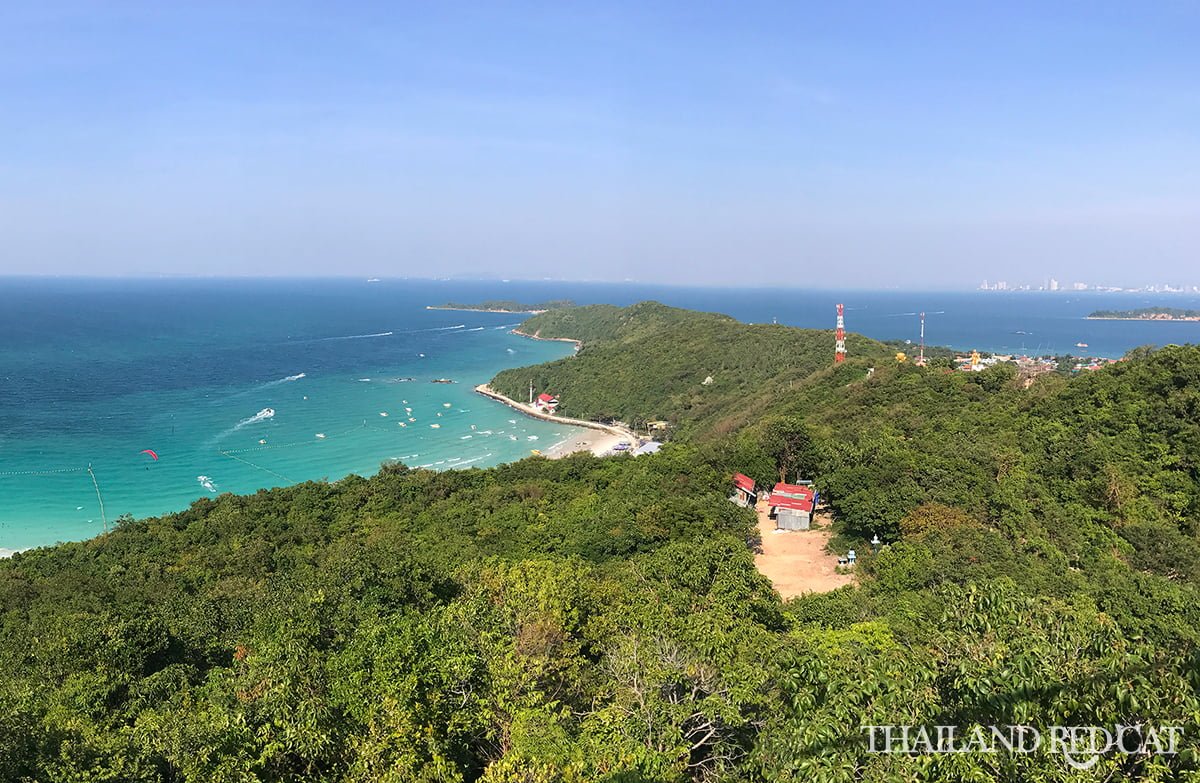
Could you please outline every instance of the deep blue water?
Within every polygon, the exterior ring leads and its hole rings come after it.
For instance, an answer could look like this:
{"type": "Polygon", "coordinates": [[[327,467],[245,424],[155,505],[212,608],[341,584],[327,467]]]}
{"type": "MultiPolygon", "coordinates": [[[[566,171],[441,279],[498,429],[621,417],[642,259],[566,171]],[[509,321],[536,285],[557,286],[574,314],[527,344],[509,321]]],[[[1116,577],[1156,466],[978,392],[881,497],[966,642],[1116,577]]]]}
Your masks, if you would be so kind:
{"type": "Polygon", "coordinates": [[[125,511],[139,516],[183,508],[196,497],[222,491],[246,492],[307,479],[373,473],[386,458],[442,469],[517,459],[570,433],[566,428],[525,418],[470,391],[504,367],[540,362],[569,354],[566,344],[531,341],[509,334],[516,316],[426,310],[424,306],[451,300],[571,298],[580,303],[628,304],[648,298],[687,308],[724,312],[745,321],[832,329],[836,302],[846,304],[847,329],[883,339],[917,339],[917,311],[927,311],[927,342],[964,349],[1117,356],[1138,345],[1198,341],[1200,323],[1086,321],[1083,316],[1097,308],[1122,309],[1154,304],[1198,308],[1199,297],[1110,294],[952,293],[718,289],[548,282],[297,280],[77,280],[0,278],[0,551],[91,536],[100,531],[99,503],[86,466],[92,464],[110,519],[125,511]],[[455,378],[455,385],[430,384],[435,377],[455,378]],[[156,449],[158,463],[140,452],[156,449]]]}
{"type": "Polygon", "coordinates": [[[626,305],[649,298],[684,308],[721,312],[747,322],[778,322],[808,328],[832,329],[835,324],[835,305],[844,303],[847,330],[879,339],[919,340],[918,312],[926,311],[926,344],[947,346],[964,351],[1091,356],[1116,358],[1137,346],[1200,342],[1200,322],[1090,321],[1084,317],[1098,309],[1122,310],[1154,305],[1200,310],[1200,295],[1069,292],[934,292],[797,289],[711,289],[639,285],[541,283],[514,283],[500,291],[523,291],[534,298],[571,298],[580,303],[603,302],[626,305]]]}

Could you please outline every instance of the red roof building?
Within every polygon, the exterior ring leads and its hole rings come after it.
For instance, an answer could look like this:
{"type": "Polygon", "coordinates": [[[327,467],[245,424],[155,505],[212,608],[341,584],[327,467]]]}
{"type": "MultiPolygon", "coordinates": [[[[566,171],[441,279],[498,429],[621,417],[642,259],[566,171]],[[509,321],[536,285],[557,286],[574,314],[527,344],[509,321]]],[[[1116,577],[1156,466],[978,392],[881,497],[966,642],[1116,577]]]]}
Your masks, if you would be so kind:
{"type": "Polygon", "coordinates": [[[797,484],[788,484],[781,482],[776,484],[768,500],[771,515],[775,517],[778,529],[788,530],[805,530],[809,529],[816,496],[815,492],[811,485],[797,484]]]}
{"type": "Polygon", "coordinates": [[[782,508],[786,509],[799,511],[812,514],[813,506],[813,501],[812,497],[806,498],[796,498],[780,495],[772,494],[769,502],[772,507],[776,509],[782,508]]]}
{"type": "Polygon", "coordinates": [[[757,495],[754,481],[743,474],[738,473],[733,476],[735,494],[729,499],[741,506],[745,507],[753,505],[757,500],[757,495]]]}
{"type": "Polygon", "coordinates": [[[796,498],[806,498],[810,500],[814,497],[815,492],[813,488],[810,484],[789,484],[781,482],[775,485],[772,492],[772,496],[777,496],[796,498]]]}
{"type": "Polygon", "coordinates": [[[534,402],[534,408],[538,410],[553,412],[559,403],[557,398],[550,394],[544,393],[538,395],[534,402]]]}

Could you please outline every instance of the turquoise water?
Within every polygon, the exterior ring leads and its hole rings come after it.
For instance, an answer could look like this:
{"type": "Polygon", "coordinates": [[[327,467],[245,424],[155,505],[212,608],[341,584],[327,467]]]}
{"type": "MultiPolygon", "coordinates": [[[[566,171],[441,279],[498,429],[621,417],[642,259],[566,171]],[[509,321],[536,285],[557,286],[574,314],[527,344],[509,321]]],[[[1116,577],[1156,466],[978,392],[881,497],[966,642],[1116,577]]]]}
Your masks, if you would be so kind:
{"type": "Polygon", "coordinates": [[[502,368],[568,356],[570,345],[530,340],[508,333],[520,317],[426,310],[430,292],[419,285],[349,283],[6,281],[1,283],[0,414],[0,549],[9,550],[89,537],[102,531],[101,503],[86,467],[92,465],[109,522],[123,512],[143,516],[184,508],[195,498],[225,492],[243,493],[304,480],[374,474],[385,459],[438,469],[491,465],[520,458],[569,436],[574,429],[525,417],[471,391],[502,368]],[[431,384],[434,378],[454,378],[455,384],[431,384]],[[141,450],[155,450],[158,461],[141,450]]]}
{"type": "Polygon", "coordinates": [[[1136,345],[1198,342],[1200,323],[1087,321],[1088,311],[1156,305],[1200,309],[1200,297],[1174,295],[829,291],[818,289],[705,289],[635,284],[588,284],[563,282],[294,280],[43,280],[0,278],[0,552],[92,536],[103,529],[99,503],[87,466],[92,464],[109,520],[126,512],[140,517],[184,508],[197,497],[283,485],[302,480],[373,474],[388,458],[437,469],[491,465],[520,458],[568,436],[572,429],[526,418],[471,391],[504,367],[537,363],[570,354],[568,344],[530,341],[508,333],[520,316],[425,310],[428,304],[501,298],[537,301],[553,298],[626,304],[650,298],[685,308],[723,312],[748,322],[770,321],[831,330],[836,302],[845,303],[847,328],[879,339],[917,339],[917,310],[928,312],[927,341],[964,350],[1118,356],[1136,345]],[[431,384],[439,376],[458,380],[454,385],[431,384]],[[158,462],[140,451],[156,449],[158,462]]]}

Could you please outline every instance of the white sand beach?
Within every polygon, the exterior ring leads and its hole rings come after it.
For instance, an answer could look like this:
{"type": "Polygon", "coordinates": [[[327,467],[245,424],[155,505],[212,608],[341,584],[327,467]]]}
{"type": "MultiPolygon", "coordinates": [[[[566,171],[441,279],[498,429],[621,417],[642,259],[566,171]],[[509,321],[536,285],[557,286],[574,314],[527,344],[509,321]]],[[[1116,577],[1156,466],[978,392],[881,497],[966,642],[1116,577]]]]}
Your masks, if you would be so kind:
{"type": "Polygon", "coordinates": [[[527,416],[574,426],[581,428],[575,434],[542,451],[543,456],[550,458],[558,458],[582,451],[589,451],[598,456],[612,453],[614,448],[621,442],[628,442],[635,450],[641,441],[632,431],[619,427],[565,417],[534,410],[528,406],[519,403],[493,390],[485,383],[474,388],[476,392],[505,404],[527,416]]]}
{"type": "Polygon", "coordinates": [[[544,456],[553,459],[584,451],[590,451],[597,456],[603,456],[612,452],[613,448],[622,441],[627,439],[617,435],[597,430],[584,430],[542,451],[544,456]]]}

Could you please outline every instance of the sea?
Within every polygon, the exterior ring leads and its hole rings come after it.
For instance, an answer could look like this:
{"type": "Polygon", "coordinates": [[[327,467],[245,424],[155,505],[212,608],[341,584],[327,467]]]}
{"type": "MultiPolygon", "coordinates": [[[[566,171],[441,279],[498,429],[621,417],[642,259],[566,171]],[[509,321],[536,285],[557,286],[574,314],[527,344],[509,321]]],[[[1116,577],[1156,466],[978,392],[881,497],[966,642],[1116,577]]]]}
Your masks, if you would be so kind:
{"type": "Polygon", "coordinates": [[[681,307],[726,313],[741,320],[832,329],[836,303],[845,304],[846,329],[880,339],[919,340],[918,312],[926,312],[926,343],[993,352],[1118,357],[1136,345],[1197,342],[1200,323],[1087,321],[1089,311],[1159,305],[1200,309],[1200,296],[1109,293],[831,291],[815,289],[722,289],[603,283],[381,279],[268,280],[0,278],[0,554],[96,535],[123,513],[141,517],[184,509],[199,497],[375,473],[386,460],[439,470],[488,466],[523,458],[575,434],[573,428],[530,418],[472,391],[500,370],[570,356],[568,343],[531,340],[511,333],[522,316],[426,309],[448,301],[572,299],[580,304],[604,302],[622,305],[650,299],[681,307]]]}

